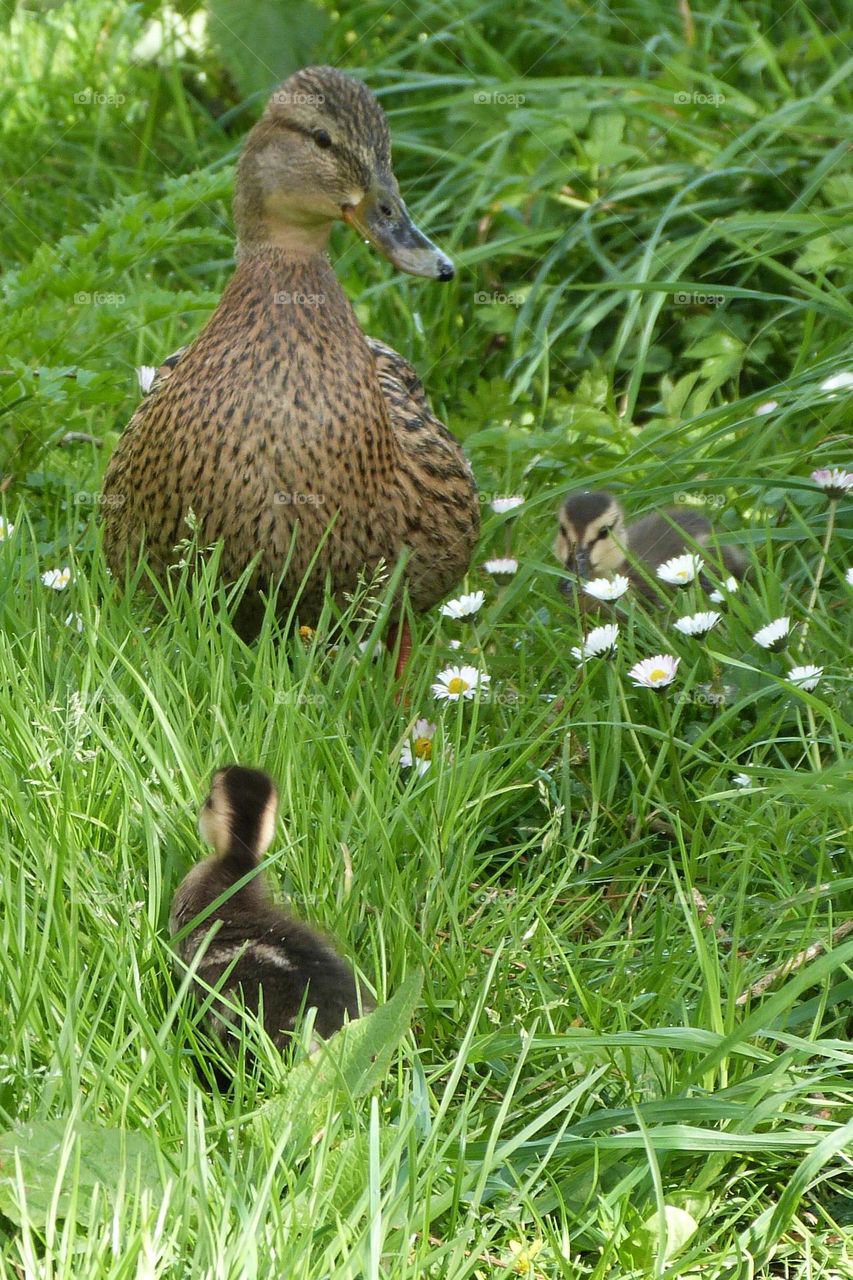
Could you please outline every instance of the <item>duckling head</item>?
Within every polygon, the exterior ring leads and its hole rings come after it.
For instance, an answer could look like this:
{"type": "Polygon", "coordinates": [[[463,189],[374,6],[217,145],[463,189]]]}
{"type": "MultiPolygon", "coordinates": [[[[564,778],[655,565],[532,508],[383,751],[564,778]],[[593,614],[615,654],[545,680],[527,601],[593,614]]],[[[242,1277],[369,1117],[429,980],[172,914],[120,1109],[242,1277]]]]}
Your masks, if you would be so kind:
{"type": "Polygon", "coordinates": [[[282,83],[272,95],[263,116],[249,134],[238,168],[235,201],[235,218],[240,248],[278,246],[295,253],[312,254],[324,250],[332,224],[343,218],[403,272],[445,281],[454,277],[453,264],[414,224],[402,199],[392,167],[390,137],[386,116],[375,97],[363,84],[332,67],[304,67],[282,83]]]}
{"type": "Polygon", "coordinates": [[[244,855],[248,852],[258,859],[266,852],[273,838],[277,809],[277,793],[271,778],[262,771],[235,765],[220,768],[213,776],[209,793],[199,816],[199,832],[220,857],[237,851],[244,855]]]}
{"type": "Polygon", "coordinates": [[[586,491],[568,496],[559,514],[559,529],[554,545],[554,554],[571,573],[583,579],[610,574],[620,569],[625,560],[626,531],[624,514],[618,502],[610,493],[603,491],[586,491]]]}

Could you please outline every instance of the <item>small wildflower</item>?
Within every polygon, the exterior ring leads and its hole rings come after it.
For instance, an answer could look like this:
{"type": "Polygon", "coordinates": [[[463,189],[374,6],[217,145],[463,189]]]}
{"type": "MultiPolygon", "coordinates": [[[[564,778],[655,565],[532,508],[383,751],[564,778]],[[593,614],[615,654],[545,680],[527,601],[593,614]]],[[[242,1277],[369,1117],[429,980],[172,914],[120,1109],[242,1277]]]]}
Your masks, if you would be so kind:
{"type": "Polygon", "coordinates": [[[824,391],[828,391],[845,390],[853,388],[853,372],[849,371],[841,371],[828,377],[821,382],[820,389],[824,391]]]}
{"type": "Polygon", "coordinates": [[[623,575],[617,574],[611,579],[602,577],[583,582],[583,591],[599,601],[614,601],[620,598],[629,588],[629,579],[623,575]]]}
{"type": "Polygon", "coordinates": [[[52,569],[44,572],[41,576],[41,580],[45,586],[57,591],[64,590],[69,584],[72,577],[71,568],[67,566],[61,569],[52,569]]]}
{"type": "Polygon", "coordinates": [[[431,687],[434,696],[439,700],[458,701],[462,699],[472,699],[479,690],[486,691],[490,679],[489,675],[472,666],[450,666],[440,672],[431,687]]]}
{"type": "Polygon", "coordinates": [[[458,598],[445,603],[440,609],[440,613],[446,617],[458,620],[475,615],[481,608],[485,600],[485,592],[481,590],[472,593],[464,594],[458,598]]]}
{"type": "Polygon", "coordinates": [[[493,499],[490,504],[493,511],[498,514],[503,514],[516,509],[523,505],[525,500],[523,496],[517,495],[512,496],[502,497],[493,499]]]}
{"type": "Polygon", "coordinates": [[[489,560],[483,563],[483,569],[494,576],[512,576],[518,571],[518,563],[517,559],[508,557],[489,560]]]}
{"type": "Polygon", "coordinates": [[[709,601],[718,604],[725,603],[727,597],[722,593],[733,594],[738,592],[740,588],[740,582],[734,576],[728,577],[723,585],[723,591],[719,590],[715,590],[709,594],[709,601]]]}
{"type": "Polygon", "coordinates": [[[0,514],[0,543],[11,537],[14,532],[15,525],[8,521],[0,514]]]}
{"type": "Polygon", "coordinates": [[[756,416],[764,416],[773,412],[779,407],[777,401],[773,400],[770,400],[757,406],[754,412],[756,416]]]}
{"type": "Polygon", "coordinates": [[[588,658],[598,657],[613,654],[617,648],[618,642],[619,628],[618,624],[609,624],[595,628],[588,633],[580,647],[573,647],[571,651],[573,657],[581,664],[588,658]]]}
{"type": "Polygon", "coordinates": [[[299,627],[298,632],[299,638],[306,644],[310,643],[315,635],[315,629],[307,625],[303,625],[299,627]]]}
{"type": "Polygon", "coordinates": [[[139,388],[143,394],[147,394],[150,390],[157,372],[157,368],[153,366],[140,366],[136,370],[139,388]]]}
{"type": "Polygon", "coordinates": [[[509,1249],[513,1256],[513,1268],[516,1274],[523,1276],[532,1276],[534,1272],[534,1260],[543,1248],[543,1240],[535,1240],[528,1244],[515,1240],[509,1240],[509,1249]]]}
{"type": "Polygon", "coordinates": [[[84,618],[78,613],[73,612],[68,614],[65,620],[65,625],[74,629],[79,633],[82,633],[84,629],[84,618]]]}
{"type": "Polygon", "coordinates": [[[672,655],[663,654],[642,660],[635,664],[628,673],[629,677],[636,686],[657,689],[669,685],[675,677],[680,662],[679,658],[672,655]]]}
{"type": "Polygon", "coordinates": [[[432,760],[433,740],[437,726],[426,719],[419,719],[415,723],[409,736],[401,749],[399,763],[402,768],[410,768],[414,767],[418,775],[423,775],[428,769],[432,760]]]}
{"type": "Polygon", "coordinates": [[[789,616],[783,616],[764,626],[753,635],[753,640],[761,647],[777,653],[786,646],[791,625],[789,616]]]}
{"type": "Polygon", "coordinates": [[[812,472],[811,478],[824,492],[829,500],[836,501],[844,497],[853,487],[853,473],[841,468],[822,468],[812,472]]]}
{"type": "Polygon", "coordinates": [[[685,636],[699,638],[706,636],[721,620],[721,613],[714,611],[705,611],[682,617],[674,622],[674,627],[685,636]]]}
{"type": "Polygon", "coordinates": [[[787,676],[789,682],[806,691],[813,691],[819,684],[823,674],[823,667],[809,664],[792,667],[787,676]]]}
{"type": "Polygon", "coordinates": [[[380,647],[376,639],[369,639],[358,642],[358,648],[361,655],[367,657],[374,662],[378,659],[380,652],[380,647]]]}
{"type": "Polygon", "coordinates": [[[462,642],[457,639],[450,639],[447,643],[449,649],[454,650],[458,650],[462,648],[462,642]]]}
{"type": "Polygon", "coordinates": [[[742,788],[752,786],[752,780],[749,775],[741,772],[733,775],[732,782],[737,786],[742,788]]]}
{"type": "Polygon", "coordinates": [[[704,562],[700,556],[691,553],[687,553],[670,559],[657,567],[657,577],[669,585],[685,586],[692,582],[702,570],[704,562]]]}

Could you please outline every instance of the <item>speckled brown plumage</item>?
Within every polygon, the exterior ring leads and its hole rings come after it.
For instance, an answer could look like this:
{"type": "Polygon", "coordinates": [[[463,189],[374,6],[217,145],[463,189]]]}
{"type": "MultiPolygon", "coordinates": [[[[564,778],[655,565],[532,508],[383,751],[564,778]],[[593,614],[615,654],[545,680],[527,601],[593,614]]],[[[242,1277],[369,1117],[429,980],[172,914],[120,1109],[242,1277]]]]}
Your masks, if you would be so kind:
{"type": "Polygon", "coordinates": [[[410,552],[406,578],[414,608],[426,610],[454,587],[467,569],[479,530],[479,504],[471,468],[458,442],[431,411],[413,368],[391,348],[365,336],[325,254],[328,227],[341,212],[405,269],[446,279],[449,263],[411,224],[393,180],[384,115],[366,88],[330,68],[312,68],[288,80],[253,131],[241,159],[235,204],[239,241],[237,268],[214,315],[196,339],[160,375],[123,434],[110,463],[104,485],[103,522],[107,558],[116,574],[138,556],[143,539],[147,558],[159,574],[173,561],[175,545],[188,534],[185,519],[190,508],[198,518],[202,545],[223,539],[222,572],[231,581],[257,557],[252,590],[258,594],[284,576],[279,608],[288,609],[314,559],[297,611],[301,620],[311,622],[320,610],[326,580],[339,598],[356,586],[360,572],[410,552]],[[290,100],[324,91],[320,121],[333,143],[314,154],[317,119],[290,106],[290,100]]]}

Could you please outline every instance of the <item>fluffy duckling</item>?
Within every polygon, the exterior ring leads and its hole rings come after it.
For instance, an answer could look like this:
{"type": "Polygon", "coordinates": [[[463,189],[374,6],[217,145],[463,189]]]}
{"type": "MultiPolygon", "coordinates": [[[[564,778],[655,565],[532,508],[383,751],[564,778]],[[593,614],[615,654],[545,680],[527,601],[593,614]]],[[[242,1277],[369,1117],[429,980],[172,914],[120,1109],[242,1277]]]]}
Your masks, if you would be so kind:
{"type": "Polygon", "coordinates": [[[231,582],[252,564],[255,570],[236,622],[248,639],[258,629],[264,594],[281,581],[278,603],[283,617],[297,598],[300,621],[313,624],[321,611],[326,583],[342,603],[363,575],[408,553],[405,576],[413,608],[427,611],[459,582],[468,567],[479,532],[479,503],[473,474],[461,446],[430,409],[421,381],[408,361],[383,343],[365,335],[328,259],[327,244],[334,223],[343,220],[402,271],[440,281],[453,278],[452,262],[412,223],[393,173],[388,122],[376,98],[362,83],[329,66],[302,69],[278,88],[248,138],[238,166],[234,203],[238,264],[216,311],[194,341],[166,361],[113,452],[104,483],[104,545],[109,564],[118,576],[141,553],[164,580],[193,510],[204,545],[222,540],[221,574],[231,582]]]}
{"type": "Polygon", "coordinates": [[[708,549],[710,556],[718,558],[728,573],[739,579],[745,575],[746,561],[740,552],[731,547],[715,547],[711,523],[694,509],[670,508],[649,514],[629,524],[618,501],[607,491],[585,491],[567,496],[559,515],[559,527],[554,546],[555,556],[573,576],[564,580],[562,590],[571,595],[578,579],[585,580],[622,573],[645,595],[657,598],[658,592],[649,580],[654,580],[659,565],[698,546],[708,549]]]}
{"type": "MultiPolygon", "coordinates": [[[[189,872],[176,891],[170,917],[170,930],[173,936],[190,924],[189,932],[176,944],[180,958],[188,965],[203,951],[195,973],[208,987],[220,984],[223,994],[262,1016],[265,1029],[278,1048],[288,1048],[299,1017],[310,1008],[316,1009],[314,1032],[326,1039],[343,1025],[374,1006],[358,985],[350,967],[324,938],[273,903],[261,873],[255,874],[217,906],[216,901],[257,868],[274,835],[278,795],[270,777],[261,771],[234,765],[216,771],[199,819],[199,831],[216,852],[189,872]]],[[[223,1003],[213,1003],[211,1014],[212,1029],[224,1040],[239,1036],[237,1018],[223,1003]]]]}

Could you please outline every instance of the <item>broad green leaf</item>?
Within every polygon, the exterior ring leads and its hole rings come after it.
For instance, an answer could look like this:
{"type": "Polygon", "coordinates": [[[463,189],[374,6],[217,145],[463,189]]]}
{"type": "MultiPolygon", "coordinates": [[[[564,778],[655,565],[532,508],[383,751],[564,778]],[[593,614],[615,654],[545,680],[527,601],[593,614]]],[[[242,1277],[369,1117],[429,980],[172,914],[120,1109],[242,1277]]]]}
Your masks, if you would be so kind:
{"type": "Polygon", "coordinates": [[[698,1228],[697,1220],[688,1211],[668,1203],[661,1214],[658,1210],[650,1217],[624,1242],[619,1251],[622,1260],[637,1269],[645,1271],[652,1269],[656,1262],[667,1262],[680,1253],[698,1228]]]}
{"type": "Polygon", "coordinates": [[[18,1223],[25,1221],[42,1228],[52,1215],[52,1204],[56,1197],[56,1217],[87,1215],[92,1192],[95,1187],[113,1204],[118,1203],[119,1190],[125,1195],[147,1190],[158,1200],[163,1194],[163,1167],[156,1148],[146,1134],[84,1123],[59,1119],[23,1125],[0,1135],[0,1211],[18,1223]],[[22,1196],[16,1169],[16,1157],[20,1164],[23,1192],[22,1196]],[[57,1198],[56,1184],[62,1167],[61,1187],[57,1198]],[[71,1149],[65,1158],[68,1143],[71,1149]]]}

